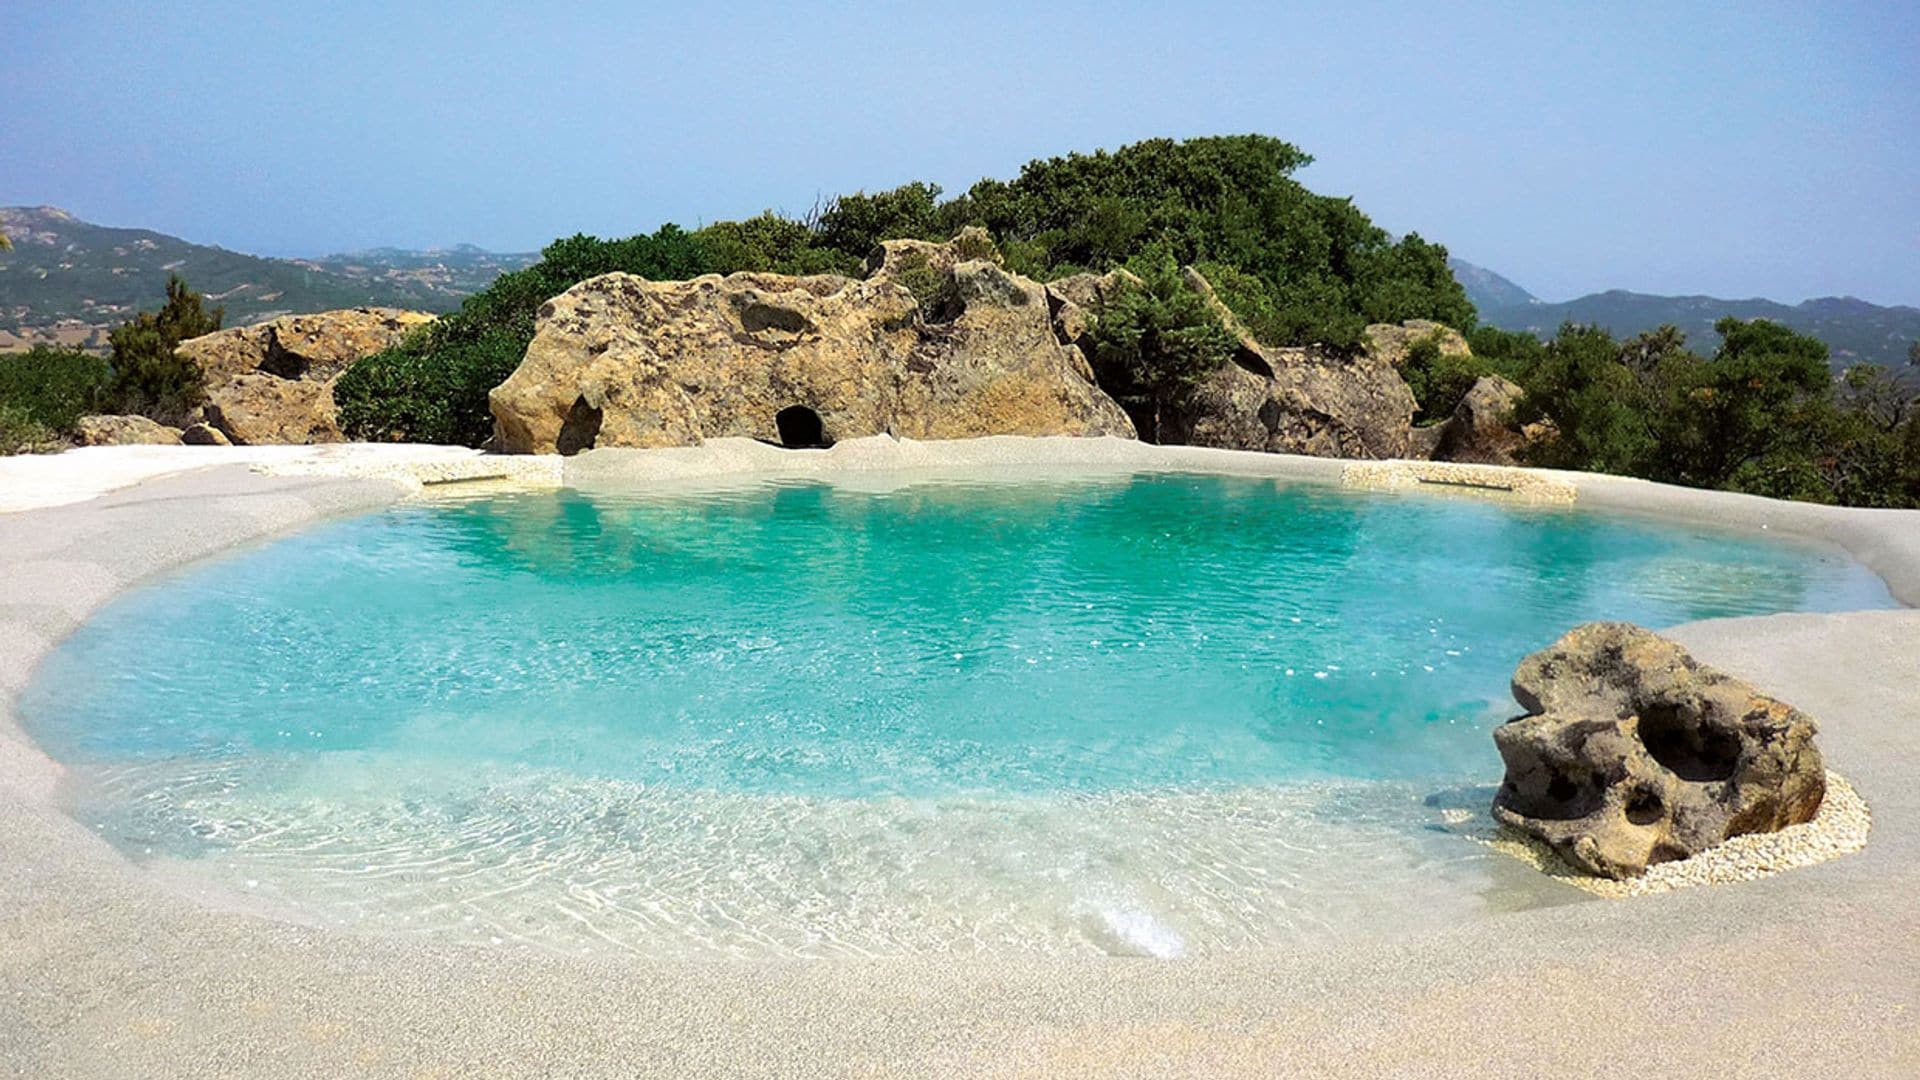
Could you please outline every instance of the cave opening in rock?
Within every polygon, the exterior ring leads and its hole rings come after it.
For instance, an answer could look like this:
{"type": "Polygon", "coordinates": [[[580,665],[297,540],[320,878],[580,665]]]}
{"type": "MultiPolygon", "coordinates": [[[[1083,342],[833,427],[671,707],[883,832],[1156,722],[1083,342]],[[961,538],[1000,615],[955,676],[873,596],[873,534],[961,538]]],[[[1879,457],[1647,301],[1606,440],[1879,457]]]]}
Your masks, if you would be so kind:
{"type": "Polygon", "coordinates": [[[603,410],[594,407],[582,396],[571,406],[556,439],[556,449],[559,454],[569,456],[594,447],[602,424],[603,410]]]}
{"type": "Polygon", "coordinates": [[[793,405],[780,410],[776,415],[775,420],[781,446],[791,449],[822,449],[832,446],[832,441],[826,435],[821,417],[814,409],[802,405],[793,405]]]}

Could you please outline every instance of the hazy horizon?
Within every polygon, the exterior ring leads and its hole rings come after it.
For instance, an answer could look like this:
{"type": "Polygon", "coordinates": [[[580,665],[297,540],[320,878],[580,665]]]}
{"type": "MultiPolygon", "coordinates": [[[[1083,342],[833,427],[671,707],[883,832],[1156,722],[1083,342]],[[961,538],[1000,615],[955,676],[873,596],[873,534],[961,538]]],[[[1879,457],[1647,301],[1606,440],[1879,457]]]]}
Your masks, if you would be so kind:
{"type": "Polygon", "coordinates": [[[566,12],[345,3],[299,12],[205,4],[188,16],[117,3],[0,13],[10,63],[0,73],[0,204],[55,205],[97,224],[146,228],[254,254],[312,256],[384,246],[529,251],[574,231],[615,236],[777,210],[800,213],[822,196],[927,179],[955,194],[983,176],[1011,177],[1026,160],[1156,138],[1261,131],[1293,142],[1318,159],[1299,176],[1313,190],[1350,197],[1385,229],[1419,234],[1553,302],[1607,289],[1795,301],[1834,294],[1920,307],[1920,146],[1909,130],[1920,106],[1920,12],[1905,4],[1614,5],[1596,14],[1503,3],[1444,13],[1413,4],[1191,5],[1174,13],[1140,5],[971,6],[964,17],[913,10],[799,12],[751,4],[654,13],[601,3],[566,12]]]}

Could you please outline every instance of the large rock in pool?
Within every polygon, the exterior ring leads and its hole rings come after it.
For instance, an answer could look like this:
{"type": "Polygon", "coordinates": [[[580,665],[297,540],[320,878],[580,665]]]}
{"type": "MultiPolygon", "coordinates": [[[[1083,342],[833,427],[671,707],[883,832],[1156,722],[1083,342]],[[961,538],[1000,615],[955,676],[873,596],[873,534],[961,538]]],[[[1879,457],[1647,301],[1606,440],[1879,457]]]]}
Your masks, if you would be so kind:
{"type": "Polygon", "coordinates": [[[1096,386],[1082,353],[1055,336],[1047,290],[976,255],[962,237],[951,243],[889,242],[868,279],[741,273],[665,283],[617,272],[584,281],[542,306],[534,338],[519,368],[490,394],[497,450],[525,453],[573,453],[591,447],[686,446],[718,436],[745,436],[790,446],[825,445],[840,439],[878,434],[927,439],[996,435],[1133,436],[1132,424],[1116,403],[1096,386]]]}
{"type": "Polygon", "coordinates": [[[339,442],[343,437],[336,420],[332,383],[354,362],[395,345],[416,328],[434,320],[431,314],[388,308],[358,308],[283,317],[257,324],[220,331],[182,342],[175,354],[192,362],[202,374],[207,401],[200,418],[236,444],[339,442]]]}
{"type": "Polygon", "coordinates": [[[1621,879],[1640,875],[1650,864],[1689,857],[1734,836],[1776,830],[1812,819],[1823,801],[1826,785],[1822,757],[1814,743],[1816,723],[1803,713],[1693,659],[1681,646],[1642,628],[1624,623],[1594,623],[1579,627],[1521,663],[1513,677],[1513,695],[1528,712],[1493,731],[1507,771],[1492,808],[1498,821],[1545,841],[1573,864],[1595,875],[1621,879]]]}

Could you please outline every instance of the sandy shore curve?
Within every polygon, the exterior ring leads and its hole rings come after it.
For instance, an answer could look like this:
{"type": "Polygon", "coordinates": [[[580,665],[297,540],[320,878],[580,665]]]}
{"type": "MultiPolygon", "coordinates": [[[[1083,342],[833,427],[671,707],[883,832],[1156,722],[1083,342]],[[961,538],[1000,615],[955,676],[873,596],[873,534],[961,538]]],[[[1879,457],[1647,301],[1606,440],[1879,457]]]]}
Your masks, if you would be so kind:
{"type": "MultiPolygon", "coordinates": [[[[1920,610],[1770,616],[1689,624],[1671,632],[1701,658],[1815,714],[1827,759],[1873,807],[1874,839],[1860,853],[1762,881],[1617,902],[1583,900],[1490,917],[1411,943],[1357,941],[1304,951],[1261,950],[1169,962],[1094,958],[916,958],[820,962],[657,962],[412,943],[307,927],[184,882],[155,880],[65,813],[56,799],[60,768],[19,732],[12,706],[42,657],[104,602],[153,575],[335,515],[378,509],[433,485],[485,479],[629,488],[782,475],[885,482],[886,475],[1071,470],[1223,472],[1338,485],[1350,462],[1093,439],[991,439],[919,444],[882,438],[793,452],[738,439],[680,450],[596,451],[570,460],[486,458],[456,447],[106,448],[28,461],[0,459],[0,724],[0,1072],[19,1076],[656,1075],[874,1076],[1281,1075],[1904,1075],[1920,1071],[1920,610]]],[[[1575,506],[1788,535],[1838,545],[1880,575],[1901,602],[1920,605],[1920,511],[1849,510],[1674,488],[1632,479],[1526,471],[1575,491],[1575,506]]]]}

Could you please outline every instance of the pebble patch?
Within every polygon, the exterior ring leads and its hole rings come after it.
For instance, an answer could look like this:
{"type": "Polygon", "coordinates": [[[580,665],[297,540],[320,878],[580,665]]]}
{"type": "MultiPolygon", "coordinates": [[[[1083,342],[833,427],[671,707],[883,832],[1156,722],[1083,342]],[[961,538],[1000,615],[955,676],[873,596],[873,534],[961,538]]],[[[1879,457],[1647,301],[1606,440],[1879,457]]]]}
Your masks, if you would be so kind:
{"type": "Polygon", "coordinates": [[[1470,838],[1527,863],[1543,873],[1595,895],[1614,899],[1658,894],[1684,888],[1751,881],[1822,862],[1863,849],[1872,823],[1867,803],[1845,779],[1828,770],[1826,798],[1813,820],[1775,832],[1738,836],[1691,858],[1653,865],[1640,878],[1616,881],[1587,874],[1564,860],[1545,843],[1513,829],[1489,823],[1484,833],[1470,838]]]}

